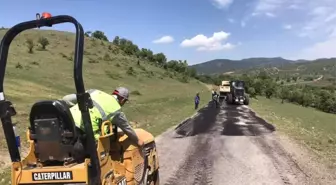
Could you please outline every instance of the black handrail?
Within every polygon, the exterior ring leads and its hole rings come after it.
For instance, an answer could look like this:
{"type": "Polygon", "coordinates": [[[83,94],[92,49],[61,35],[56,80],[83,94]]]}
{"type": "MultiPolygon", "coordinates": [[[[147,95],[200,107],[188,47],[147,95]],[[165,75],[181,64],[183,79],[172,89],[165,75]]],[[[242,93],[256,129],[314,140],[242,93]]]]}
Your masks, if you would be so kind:
{"type": "Polygon", "coordinates": [[[12,125],[11,117],[15,115],[15,110],[10,101],[6,100],[3,86],[9,48],[12,41],[18,34],[25,30],[47,26],[50,27],[53,25],[63,23],[73,23],[76,29],[76,37],[74,63],[74,79],[77,95],[79,107],[81,111],[87,137],[87,145],[90,156],[89,179],[89,184],[100,184],[100,176],[101,172],[93,133],[90,116],[88,109],[93,107],[89,94],[85,92],[82,70],[83,62],[84,38],[84,32],[81,24],[73,17],[66,15],[61,15],[53,17],[39,19],[20,23],[9,29],[2,39],[0,46],[0,117],[2,122],[3,128],[12,162],[17,162],[21,160],[21,158],[17,147],[15,147],[15,137],[12,125]]]}

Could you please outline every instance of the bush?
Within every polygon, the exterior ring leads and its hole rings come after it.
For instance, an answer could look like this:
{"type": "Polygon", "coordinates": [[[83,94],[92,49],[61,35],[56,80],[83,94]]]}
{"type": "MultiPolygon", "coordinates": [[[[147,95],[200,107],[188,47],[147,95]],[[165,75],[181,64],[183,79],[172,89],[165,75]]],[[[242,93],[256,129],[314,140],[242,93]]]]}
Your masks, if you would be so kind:
{"type": "Polygon", "coordinates": [[[134,69],[132,68],[134,67],[129,67],[126,73],[129,75],[135,76],[136,74],[134,69]]]}
{"type": "Polygon", "coordinates": [[[181,75],[183,76],[179,78],[179,81],[183,83],[188,83],[190,79],[189,78],[187,75],[181,75]]]}
{"type": "Polygon", "coordinates": [[[92,53],[88,52],[90,51],[84,50],[83,54],[86,55],[90,55],[92,53]]]}
{"type": "Polygon", "coordinates": [[[34,41],[31,39],[27,39],[26,41],[28,49],[28,53],[32,54],[33,52],[34,45],[34,41]]]}
{"type": "Polygon", "coordinates": [[[24,67],[18,62],[15,67],[16,68],[18,69],[22,69],[24,67]]]}
{"type": "Polygon", "coordinates": [[[38,42],[41,46],[42,48],[40,49],[45,50],[46,50],[46,46],[50,44],[49,43],[48,39],[44,37],[40,37],[38,41],[38,42]]]}
{"type": "Polygon", "coordinates": [[[74,60],[73,59],[73,56],[72,55],[68,56],[66,54],[62,53],[59,54],[64,58],[65,58],[70,61],[74,60]]]}
{"type": "Polygon", "coordinates": [[[113,73],[109,71],[105,71],[105,73],[109,78],[117,80],[121,78],[121,75],[117,73],[113,73]]]}
{"type": "Polygon", "coordinates": [[[91,63],[99,63],[99,61],[97,60],[95,60],[91,58],[90,57],[88,62],[91,63]]]}
{"type": "Polygon", "coordinates": [[[32,65],[39,65],[39,63],[35,61],[31,62],[32,65]]]}
{"type": "Polygon", "coordinates": [[[154,76],[154,72],[152,71],[146,71],[147,76],[146,74],[146,76],[150,78],[154,76]]]}
{"type": "Polygon", "coordinates": [[[106,52],[103,59],[106,61],[110,61],[111,59],[110,55],[107,53],[106,52]]]}
{"type": "Polygon", "coordinates": [[[136,95],[142,95],[139,91],[135,90],[136,91],[133,91],[129,94],[136,95]]]}
{"type": "Polygon", "coordinates": [[[97,42],[96,39],[93,38],[91,44],[92,47],[96,47],[97,46],[97,42]]]}
{"type": "Polygon", "coordinates": [[[248,87],[248,91],[247,92],[250,96],[251,98],[255,98],[256,97],[256,93],[254,88],[252,87],[248,87]]]}
{"type": "Polygon", "coordinates": [[[110,45],[108,45],[108,49],[111,50],[112,50],[112,46],[110,45]]]}
{"type": "Polygon", "coordinates": [[[138,66],[141,70],[146,71],[147,71],[145,67],[140,65],[138,66]]]}

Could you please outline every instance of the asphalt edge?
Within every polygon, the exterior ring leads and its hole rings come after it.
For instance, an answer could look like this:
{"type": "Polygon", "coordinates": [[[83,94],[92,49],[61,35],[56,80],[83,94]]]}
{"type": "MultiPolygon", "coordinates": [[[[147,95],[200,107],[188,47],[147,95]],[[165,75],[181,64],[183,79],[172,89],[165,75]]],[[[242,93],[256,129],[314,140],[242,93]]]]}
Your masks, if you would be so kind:
{"type": "Polygon", "coordinates": [[[161,138],[162,136],[167,134],[172,131],[177,129],[182,126],[190,120],[199,115],[199,112],[204,109],[208,107],[210,103],[210,100],[209,102],[199,109],[198,108],[197,112],[180,122],[180,123],[169,128],[165,131],[155,137],[156,142],[158,142],[161,138]]]}
{"type": "Polygon", "coordinates": [[[198,109],[196,113],[195,113],[191,116],[182,121],[176,126],[175,127],[174,131],[175,130],[176,130],[182,126],[190,120],[194,118],[200,114],[198,113],[202,110],[204,110],[204,109],[209,107],[210,101],[209,102],[202,107],[203,108],[198,109]]]}

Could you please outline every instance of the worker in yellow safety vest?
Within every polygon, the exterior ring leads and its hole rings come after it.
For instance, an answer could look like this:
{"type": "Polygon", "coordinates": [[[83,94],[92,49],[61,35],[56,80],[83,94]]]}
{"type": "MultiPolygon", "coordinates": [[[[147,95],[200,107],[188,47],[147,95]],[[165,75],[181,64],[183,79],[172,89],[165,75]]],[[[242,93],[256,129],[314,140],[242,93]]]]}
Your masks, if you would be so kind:
{"type": "MultiPolygon", "coordinates": [[[[129,95],[129,90],[123,87],[119,87],[114,90],[112,94],[109,94],[99,90],[95,89],[91,89],[87,91],[90,95],[94,106],[92,109],[89,109],[91,119],[92,127],[95,139],[97,140],[102,132],[100,128],[102,122],[109,120],[119,128],[133,141],[139,146],[142,147],[144,144],[144,142],[138,138],[136,132],[132,128],[129,123],[125,115],[121,110],[121,107],[128,101],[129,95]]],[[[63,97],[63,98],[68,104],[75,123],[78,128],[85,132],[85,130],[80,111],[77,102],[76,94],[70,94],[63,97]]]]}

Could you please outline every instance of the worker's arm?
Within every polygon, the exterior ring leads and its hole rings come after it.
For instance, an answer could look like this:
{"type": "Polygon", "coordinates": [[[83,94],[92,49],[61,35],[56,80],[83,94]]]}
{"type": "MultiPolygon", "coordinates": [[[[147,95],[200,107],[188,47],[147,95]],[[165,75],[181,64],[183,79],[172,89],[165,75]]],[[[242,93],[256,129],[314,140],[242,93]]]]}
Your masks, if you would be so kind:
{"type": "Polygon", "coordinates": [[[76,94],[71,94],[64,96],[62,99],[64,100],[71,106],[75,105],[77,103],[77,99],[76,94]]]}
{"type": "MultiPolygon", "coordinates": [[[[77,97],[75,93],[71,94],[69,94],[63,97],[62,99],[66,101],[70,106],[72,106],[78,103],[77,101],[77,97]]],[[[90,89],[85,92],[87,92],[91,93],[97,89],[90,89]]]]}
{"type": "Polygon", "coordinates": [[[130,125],[124,113],[123,112],[119,112],[119,113],[115,115],[111,121],[114,124],[122,130],[131,140],[136,142],[137,144],[139,140],[135,132],[130,125]]]}

